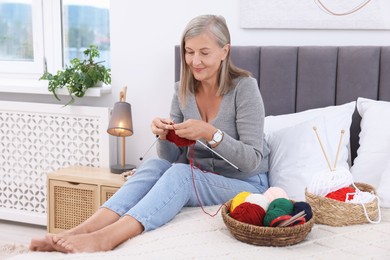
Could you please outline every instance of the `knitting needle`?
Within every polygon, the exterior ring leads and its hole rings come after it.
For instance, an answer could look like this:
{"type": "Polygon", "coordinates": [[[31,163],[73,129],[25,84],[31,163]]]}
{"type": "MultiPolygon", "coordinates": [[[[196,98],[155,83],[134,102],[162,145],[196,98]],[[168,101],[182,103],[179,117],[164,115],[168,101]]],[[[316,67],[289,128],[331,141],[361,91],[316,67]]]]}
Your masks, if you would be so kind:
{"type": "Polygon", "coordinates": [[[279,224],[278,226],[283,227],[285,227],[289,225],[299,218],[301,217],[305,217],[306,215],[304,210],[302,210],[302,211],[291,217],[291,218],[284,221],[279,224]]]}
{"type": "Polygon", "coordinates": [[[209,150],[221,158],[232,166],[239,171],[240,171],[238,167],[229,161],[225,158],[215,151],[199,140],[197,140],[195,141],[202,145],[209,150]]]}
{"type": "Polygon", "coordinates": [[[336,158],[334,164],[334,169],[336,169],[338,159],[339,153],[341,147],[343,136],[345,132],[345,131],[343,128],[341,131],[339,143],[336,155],[336,158]]]}
{"type": "Polygon", "coordinates": [[[332,171],[334,170],[332,169],[328,158],[324,149],[320,138],[317,131],[317,127],[314,126],[313,129],[314,130],[318,140],[323,153],[326,160],[329,168],[331,172],[332,171]]]}
{"type": "Polygon", "coordinates": [[[158,134],[157,136],[156,134],[156,139],[155,140],[152,144],[144,154],[143,156],[138,159],[142,161],[145,155],[148,153],[158,140],[159,138],[158,134]]]}
{"type": "MultiPolygon", "coordinates": [[[[199,140],[196,141],[199,143],[215,154],[217,155],[232,166],[239,171],[240,171],[239,168],[225,158],[215,151],[210,148],[205,144],[199,140]]],[[[155,144],[158,141],[159,137],[160,136],[156,136],[156,139],[149,148],[144,154],[143,156],[139,158],[139,160],[143,160],[143,158],[150,150],[155,144]]]]}

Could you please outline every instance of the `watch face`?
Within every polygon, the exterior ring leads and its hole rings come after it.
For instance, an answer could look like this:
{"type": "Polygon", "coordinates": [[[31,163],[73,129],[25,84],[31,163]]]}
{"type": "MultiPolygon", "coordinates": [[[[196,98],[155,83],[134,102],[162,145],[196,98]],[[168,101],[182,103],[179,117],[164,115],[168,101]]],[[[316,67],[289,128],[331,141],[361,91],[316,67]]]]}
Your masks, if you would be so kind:
{"type": "Polygon", "coordinates": [[[218,129],[216,133],[214,134],[213,139],[215,142],[220,142],[222,139],[222,132],[218,129]]]}
{"type": "Polygon", "coordinates": [[[213,136],[213,139],[211,141],[207,142],[211,145],[218,143],[222,141],[223,135],[222,131],[218,129],[213,136]]]}

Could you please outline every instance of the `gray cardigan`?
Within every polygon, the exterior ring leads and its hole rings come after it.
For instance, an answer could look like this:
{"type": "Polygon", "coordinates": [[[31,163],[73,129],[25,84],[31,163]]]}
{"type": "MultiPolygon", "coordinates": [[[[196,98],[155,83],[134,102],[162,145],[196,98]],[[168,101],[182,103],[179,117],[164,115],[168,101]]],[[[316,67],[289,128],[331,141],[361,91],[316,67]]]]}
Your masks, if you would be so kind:
{"type": "MultiPolygon", "coordinates": [[[[236,87],[223,96],[217,116],[210,123],[224,132],[223,140],[214,150],[233,164],[238,167],[238,170],[197,142],[194,146],[193,160],[200,169],[217,173],[227,177],[243,179],[268,171],[268,155],[269,151],[265,144],[263,131],[265,114],[263,101],[258,86],[257,81],[251,77],[242,77],[235,80],[236,87]]],[[[181,107],[178,98],[178,93],[179,83],[176,81],[174,95],[172,99],[170,117],[176,122],[182,122],[188,119],[195,119],[202,120],[193,94],[188,94],[186,106],[181,107]]],[[[166,140],[160,140],[157,144],[157,152],[160,158],[166,159],[171,162],[177,162],[184,152],[188,163],[191,154],[188,152],[188,148],[178,147],[174,144],[166,140]]],[[[199,140],[205,143],[205,140],[199,140]]]]}

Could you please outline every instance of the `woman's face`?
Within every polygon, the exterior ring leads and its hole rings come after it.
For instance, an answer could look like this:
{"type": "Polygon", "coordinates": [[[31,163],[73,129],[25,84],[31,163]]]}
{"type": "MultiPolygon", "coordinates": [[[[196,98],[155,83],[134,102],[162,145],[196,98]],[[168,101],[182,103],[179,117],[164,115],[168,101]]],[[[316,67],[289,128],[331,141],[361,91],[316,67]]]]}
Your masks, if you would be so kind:
{"type": "Polygon", "coordinates": [[[216,82],[219,68],[222,60],[226,58],[228,51],[229,46],[225,45],[223,48],[219,47],[215,40],[207,34],[205,33],[198,36],[189,39],[185,41],[185,62],[189,67],[196,80],[201,81],[207,81],[216,82]]]}

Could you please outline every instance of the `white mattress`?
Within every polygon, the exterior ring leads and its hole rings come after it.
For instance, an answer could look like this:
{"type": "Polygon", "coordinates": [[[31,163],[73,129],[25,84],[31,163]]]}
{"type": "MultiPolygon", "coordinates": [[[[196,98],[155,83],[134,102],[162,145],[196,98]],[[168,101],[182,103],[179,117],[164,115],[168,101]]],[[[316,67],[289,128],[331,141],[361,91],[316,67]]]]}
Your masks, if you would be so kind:
{"type": "MultiPolygon", "coordinates": [[[[156,230],[141,235],[122,244],[113,251],[97,253],[65,254],[55,252],[45,253],[37,252],[19,255],[9,258],[14,260],[37,259],[41,260],[66,259],[110,259],[114,260],[127,259],[274,259],[333,259],[390,259],[390,209],[382,209],[382,222],[378,224],[366,224],[341,227],[333,227],[315,224],[312,230],[304,241],[296,245],[284,247],[266,247],[250,245],[239,241],[234,238],[224,224],[220,213],[214,217],[207,216],[200,208],[184,208],[182,212],[166,225],[156,230]]],[[[218,207],[209,207],[205,210],[210,213],[215,213],[218,207]]]]}

